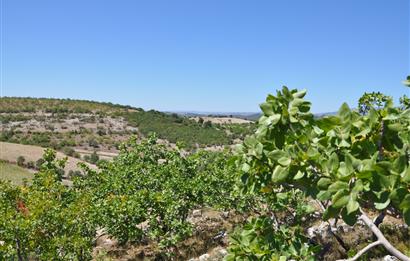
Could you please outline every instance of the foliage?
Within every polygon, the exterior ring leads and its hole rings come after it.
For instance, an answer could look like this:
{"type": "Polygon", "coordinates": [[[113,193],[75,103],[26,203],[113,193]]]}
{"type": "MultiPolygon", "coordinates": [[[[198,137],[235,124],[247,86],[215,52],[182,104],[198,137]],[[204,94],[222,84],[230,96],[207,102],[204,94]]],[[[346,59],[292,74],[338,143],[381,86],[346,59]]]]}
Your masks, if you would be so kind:
{"type": "Polygon", "coordinates": [[[23,167],[25,166],[25,157],[23,156],[18,156],[17,161],[17,165],[23,167]]]}
{"type": "Polygon", "coordinates": [[[65,165],[64,160],[56,160],[54,151],[46,150],[44,157],[44,162],[39,173],[35,174],[32,185],[20,186],[13,186],[8,182],[0,181],[0,236],[2,243],[0,247],[0,260],[7,260],[17,259],[22,260],[30,259],[43,260],[83,260],[90,259],[93,239],[95,235],[95,228],[89,220],[88,208],[90,201],[86,194],[78,193],[72,189],[66,187],[61,184],[61,178],[56,171],[65,165]]]}
{"type": "Polygon", "coordinates": [[[1,97],[0,102],[0,112],[6,113],[10,113],[33,112],[40,111],[50,113],[90,113],[94,111],[98,111],[104,113],[113,113],[121,111],[125,111],[129,109],[138,110],[138,108],[134,108],[130,106],[127,106],[109,103],[96,102],[84,100],[66,99],[42,98],[37,98],[9,97],[1,97]]]}
{"type": "Polygon", "coordinates": [[[247,138],[239,148],[239,156],[238,163],[242,170],[242,179],[246,192],[265,193],[267,198],[273,194],[295,188],[301,189],[314,199],[321,201],[325,207],[323,220],[340,217],[348,224],[355,224],[361,208],[371,205],[381,211],[387,208],[391,208],[402,214],[406,223],[410,224],[410,114],[410,109],[404,110],[394,107],[391,101],[382,95],[375,99],[365,95],[362,101],[364,115],[350,109],[346,103],[342,105],[337,115],[315,119],[310,111],[310,103],[304,100],[305,91],[290,90],[285,87],[274,96],[270,94],[261,106],[263,114],[258,123],[258,128],[254,135],[247,138]],[[384,107],[378,101],[385,102],[384,107]]]}
{"type": "MultiPolygon", "coordinates": [[[[253,218],[241,228],[236,230],[230,239],[229,249],[229,254],[225,260],[285,260],[289,259],[302,260],[312,260],[314,254],[318,249],[318,247],[308,243],[307,237],[303,233],[302,225],[306,222],[310,215],[314,210],[302,192],[296,189],[291,189],[287,191],[279,192],[257,197],[259,200],[258,205],[263,207],[256,210],[258,216],[253,218]]],[[[256,194],[265,194],[263,192],[256,194]]]]}
{"type": "Polygon", "coordinates": [[[157,144],[156,136],[152,136],[138,144],[135,138],[121,148],[121,153],[113,161],[100,164],[100,171],[96,172],[89,169],[84,177],[75,180],[75,187],[79,190],[88,192],[93,200],[92,208],[93,214],[99,226],[107,229],[108,233],[118,239],[120,243],[136,242],[146,237],[159,241],[162,246],[172,245],[189,235],[192,229],[186,219],[192,209],[204,206],[212,206],[224,208],[234,205],[239,207],[244,206],[238,198],[231,197],[235,180],[234,172],[227,169],[233,167],[227,166],[225,154],[219,154],[204,152],[187,156],[183,156],[178,149],[169,150],[163,145],[157,144]]]}
{"type": "Polygon", "coordinates": [[[378,110],[387,106],[387,105],[391,106],[392,101],[392,97],[388,96],[385,95],[379,92],[374,92],[370,93],[364,93],[360,99],[359,100],[358,104],[359,112],[363,114],[367,114],[371,108],[378,110]]]}
{"type": "Polygon", "coordinates": [[[193,148],[197,145],[202,146],[229,144],[229,138],[224,130],[219,129],[211,124],[203,124],[203,125],[185,117],[181,117],[177,115],[170,115],[151,110],[151,111],[129,113],[124,115],[124,116],[132,126],[138,127],[138,129],[143,135],[147,136],[151,133],[156,133],[159,138],[165,139],[173,143],[180,141],[184,143],[189,148],[193,148]]]}
{"type": "Polygon", "coordinates": [[[238,231],[231,237],[229,250],[229,254],[225,259],[226,261],[241,260],[254,260],[285,261],[289,259],[298,260],[315,260],[313,254],[317,251],[317,247],[313,247],[307,243],[307,239],[303,234],[303,230],[299,227],[293,227],[281,226],[275,229],[275,225],[272,219],[266,217],[253,219],[243,227],[241,231],[238,231]]]}

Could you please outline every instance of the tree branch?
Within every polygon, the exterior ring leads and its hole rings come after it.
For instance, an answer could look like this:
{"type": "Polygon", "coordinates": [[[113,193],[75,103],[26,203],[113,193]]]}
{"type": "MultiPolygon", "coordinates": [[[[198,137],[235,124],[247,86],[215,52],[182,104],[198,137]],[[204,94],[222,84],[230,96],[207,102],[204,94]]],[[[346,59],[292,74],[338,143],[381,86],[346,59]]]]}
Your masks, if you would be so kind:
{"type": "Polygon", "coordinates": [[[402,253],[393,246],[384,236],[380,230],[372,221],[366,214],[363,210],[360,209],[361,214],[362,214],[359,218],[369,227],[378,240],[375,242],[378,242],[385,247],[387,251],[396,257],[403,261],[410,261],[410,258],[402,253]]]}
{"type": "Polygon", "coordinates": [[[357,253],[355,256],[349,259],[345,259],[339,260],[337,261],[355,261],[359,259],[360,257],[372,248],[378,245],[383,244],[379,241],[376,241],[368,245],[357,253]]]}

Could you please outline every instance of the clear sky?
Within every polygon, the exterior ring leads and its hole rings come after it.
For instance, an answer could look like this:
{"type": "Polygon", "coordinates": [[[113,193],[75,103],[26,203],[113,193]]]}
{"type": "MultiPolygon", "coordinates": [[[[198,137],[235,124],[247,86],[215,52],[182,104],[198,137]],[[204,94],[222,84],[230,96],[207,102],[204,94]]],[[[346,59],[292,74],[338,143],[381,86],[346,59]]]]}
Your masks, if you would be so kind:
{"type": "Polygon", "coordinates": [[[313,101],[313,112],[336,111],[344,100],[354,107],[357,100],[364,91],[380,91],[396,97],[409,92],[400,82],[410,73],[409,63],[410,7],[409,0],[250,0],[246,1],[238,0],[145,0],[48,0],[1,0],[2,64],[1,95],[6,96],[23,96],[73,98],[107,101],[150,109],[181,111],[185,110],[208,111],[259,111],[258,106],[268,94],[285,85],[291,88],[308,88],[308,99],[313,101]]]}

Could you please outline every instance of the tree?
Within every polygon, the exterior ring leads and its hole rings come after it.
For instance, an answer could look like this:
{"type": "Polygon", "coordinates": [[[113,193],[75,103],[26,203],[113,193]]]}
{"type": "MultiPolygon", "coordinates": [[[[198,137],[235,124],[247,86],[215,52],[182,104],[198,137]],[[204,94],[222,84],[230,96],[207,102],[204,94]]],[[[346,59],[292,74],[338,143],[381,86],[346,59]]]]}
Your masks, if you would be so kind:
{"type": "Polygon", "coordinates": [[[50,150],[45,150],[44,159],[40,172],[36,173],[31,185],[25,186],[15,186],[8,182],[0,180],[0,258],[2,260],[90,260],[96,228],[89,212],[90,201],[88,195],[64,186],[61,182],[61,178],[57,171],[64,167],[65,160],[57,160],[55,152],[50,150]]]}
{"type": "Polygon", "coordinates": [[[93,164],[95,164],[99,161],[99,157],[97,153],[95,152],[97,151],[93,151],[93,153],[91,154],[89,162],[93,164]]]}
{"type": "Polygon", "coordinates": [[[17,165],[23,167],[24,167],[25,163],[25,157],[23,156],[19,156],[17,159],[17,165]]]}
{"type": "Polygon", "coordinates": [[[310,111],[310,103],[303,99],[307,91],[290,90],[284,86],[275,96],[269,95],[261,107],[263,114],[259,121],[255,134],[245,139],[244,144],[240,146],[238,163],[242,170],[242,179],[246,191],[261,192],[267,197],[271,197],[277,193],[294,189],[301,190],[314,199],[322,206],[324,220],[342,218],[348,225],[354,225],[360,218],[372,231],[378,240],[358,253],[358,257],[375,245],[382,245],[392,254],[402,260],[410,260],[388,242],[375,224],[367,216],[366,211],[369,202],[379,213],[379,220],[383,220],[387,209],[401,214],[407,224],[410,224],[410,115],[410,109],[404,110],[394,107],[392,103],[381,96],[385,104],[380,106],[379,102],[373,103],[372,99],[367,103],[362,114],[351,110],[346,103],[342,105],[337,115],[315,119],[310,111]]]}

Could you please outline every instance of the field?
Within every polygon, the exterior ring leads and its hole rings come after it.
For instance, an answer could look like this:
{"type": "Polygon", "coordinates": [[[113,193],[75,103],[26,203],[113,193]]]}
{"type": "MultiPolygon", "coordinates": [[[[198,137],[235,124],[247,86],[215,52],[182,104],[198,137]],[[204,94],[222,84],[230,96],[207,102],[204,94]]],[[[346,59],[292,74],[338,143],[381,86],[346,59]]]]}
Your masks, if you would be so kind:
{"type": "Polygon", "coordinates": [[[29,181],[33,178],[34,174],[33,171],[30,171],[24,168],[18,166],[14,164],[7,163],[3,161],[0,161],[0,179],[5,180],[9,180],[14,184],[19,185],[23,184],[23,179],[27,179],[27,181],[29,181]]]}
{"type": "MultiPolygon", "coordinates": [[[[42,158],[45,148],[40,147],[38,146],[17,144],[15,143],[0,142],[0,160],[16,164],[19,156],[24,157],[25,163],[32,162],[34,163],[41,158],[42,158]]],[[[64,169],[66,173],[73,171],[78,170],[78,163],[85,161],[83,161],[76,158],[67,156],[62,153],[58,152],[57,154],[57,158],[63,158],[67,157],[67,161],[65,169],[64,169]]],[[[90,168],[95,169],[95,165],[90,164],[86,163],[90,168]]]]}

